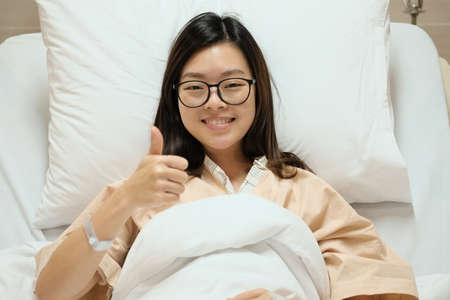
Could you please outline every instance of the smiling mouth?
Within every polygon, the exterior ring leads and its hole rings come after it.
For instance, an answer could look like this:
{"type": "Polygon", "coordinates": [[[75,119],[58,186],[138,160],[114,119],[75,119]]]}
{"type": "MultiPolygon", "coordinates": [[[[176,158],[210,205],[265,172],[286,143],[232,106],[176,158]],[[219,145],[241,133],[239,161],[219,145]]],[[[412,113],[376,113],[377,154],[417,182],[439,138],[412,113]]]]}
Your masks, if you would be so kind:
{"type": "Polygon", "coordinates": [[[228,119],[218,119],[204,120],[200,120],[204,123],[210,125],[223,125],[228,124],[234,121],[236,119],[234,118],[230,118],[228,119]]]}

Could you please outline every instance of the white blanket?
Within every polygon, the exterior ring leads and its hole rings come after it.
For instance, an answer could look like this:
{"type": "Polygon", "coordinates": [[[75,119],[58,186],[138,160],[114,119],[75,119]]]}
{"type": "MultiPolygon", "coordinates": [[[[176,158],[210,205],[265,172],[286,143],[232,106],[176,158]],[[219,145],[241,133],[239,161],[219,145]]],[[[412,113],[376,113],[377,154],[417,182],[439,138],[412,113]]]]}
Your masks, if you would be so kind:
{"type": "Polygon", "coordinates": [[[248,194],[236,194],[209,198],[173,207],[155,216],[141,231],[129,252],[113,294],[113,300],[124,299],[149,299],[153,300],[180,299],[219,299],[224,300],[251,289],[264,288],[273,292],[273,296],[282,295],[281,299],[329,299],[330,294],[328,273],[318,244],[308,226],[295,214],[267,200],[248,194]]]}
{"type": "MultiPolygon", "coordinates": [[[[155,231],[152,236],[161,242],[159,246],[148,252],[142,252],[138,258],[138,248],[142,248],[148,242],[147,237],[143,240],[143,235],[138,236],[136,243],[131,249],[126,262],[120,280],[122,287],[116,289],[115,299],[122,296],[117,293],[125,293],[125,284],[133,284],[136,288],[128,288],[131,300],[134,292],[141,288],[145,291],[147,276],[152,272],[145,272],[147,268],[153,266],[150,255],[155,255],[157,251],[166,250],[158,261],[169,266],[170,262],[167,257],[182,251],[189,254],[204,246],[209,247],[209,240],[202,244],[197,244],[200,237],[204,237],[210,234],[209,238],[218,243],[219,248],[227,242],[232,233],[229,229],[236,228],[241,228],[246,230],[238,230],[236,237],[243,237],[251,228],[255,228],[255,219],[261,219],[274,220],[272,214],[265,215],[266,211],[256,207],[251,207],[251,202],[242,202],[237,206],[240,210],[234,211],[224,210],[221,214],[221,210],[196,210],[195,204],[189,204],[191,215],[178,219],[172,220],[170,224],[162,221],[156,221],[157,225],[149,225],[160,217],[156,216],[141,232],[145,232],[156,226],[170,225],[170,227],[162,227],[155,231]],[[221,230],[214,221],[205,228],[200,226],[220,215],[227,230],[221,230]],[[244,219],[237,219],[237,215],[244,215],[245,207],[251,208],[249,215],[244,219]],[[162,244],[167,245],[173,243],[177,244],[165,250],[162,244]],[[137,264],[142,256],[142,265],[137,264]],[[133,273],[133,264],[136,268],[133,273]]],[[[289,293],[294,290],[277,290],[280,280],[270,271],[278,267],[275,252],[273,256],[267,255],[267,263],[262,260],[263,264],[255,266],[252,262],[257,260],[259,255],[263,260],[268,252],[263,243],[254,243],[235,250],[236,258],[246,255],[253,259],[243,262],[239,259],[232,260],[223,265],[218,254],[226,253],[226,251],[219,251],[197,258],[191,258],[193,262],[172,275],[169,268],[166,274],[161,273],[160,278],[168,278],[155,286],[160,290],[172,288],[174,296],[195,289],[203,293],[211,291],[211,295],[220,295],[209,299],[225,300],[224,294],[229,297],[248,289],[259,287],[270,289],[279,295],[284,295],[286,299],[293,300],[300,297],[289,298],[289,293]],[[203,277],[183,278],[178,278],[181,283],[171,284],[178,276],[182,277],[192,270],[185,267],[199,267],[199,271],[206,271],[200,268],[202,263],[208,268],[203,277]],[[240,275],[230,280],[225,276],[233,270],[240,275]],[[213,292],[218,289],[225,289],[231,281],[230,290],[221,294],[213,292]],[[246,285],[249,279],[254,279],[255,284],[246,285]],[[214,281],[218,282],[213,286],[209,285],[214,281]],[[211,262],[217,257],[215,265],[211,262]]],[[[0,250],[0,299],[38,300],[33,294],[33,289],[35,278],[35,265],[34,256],[38,250],[50,242],[30,242],[21,246],[0,250]]],[[[416,280],[421,300],[450,300],[450,273],[419,276],[416,280]]],[[[294,236],[294,240],[300,240],[295,249],[300,250],[305,247],[301,253],[314,253],[315,244],[311,242],[308,247],[308,235],[294,236]]],[[[282,228],[294,218],[289,213],[283,216],[281,212],[275,222],[277,229],[282,228]]],[[[320,273],[314,273],[315,268],[320,269],[321,261],[314,267],[314,261],[307,261],[307,255],[299,255],[300,261],[305,264],[305,268],[312,265],[312,275],[320,277],[320,273]]],[[[268,232],[256,231],[258,235],[254,241],[266,234],[283,235],[288,238],[286,231],[294,232],[295,228],[268,232]]],[[[221,202],[218,198],[209,200],[217,201],[209,207],[224,208],[227,198],[223,197],[221,202]]],[[[174,216],[182,212],[180,204],[179,213],[167,211],[164,213],[174,216]]],[[[166,299],[203,299],[189,297],[165,298],[166,299]]],[[[202,201],[198,201],[199,206],[205,207],[202,201]]],[[[328,282],[323,282],[324,290],[328,282]]],[[[177,260],[182,262],[182,257],[177,260]]],[[[242,199],[233,199],[237,201],[242,199]]]]}

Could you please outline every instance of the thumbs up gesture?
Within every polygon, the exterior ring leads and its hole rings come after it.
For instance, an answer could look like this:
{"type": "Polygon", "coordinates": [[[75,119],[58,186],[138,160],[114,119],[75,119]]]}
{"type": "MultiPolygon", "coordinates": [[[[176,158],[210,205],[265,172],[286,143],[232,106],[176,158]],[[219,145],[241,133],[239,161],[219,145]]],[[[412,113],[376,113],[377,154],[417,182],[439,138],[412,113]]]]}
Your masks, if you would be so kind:
{"type": "Polygon", "coordinates": [[[151,155],[160,155],[162,154],[163,146],[163,138],[162,134],[159,129],[155,126],[154,125],[151,129],[151,141],[149,153],[151,155]]]}
{"type": "Polygon", "coordinates": [[[151,208],[168,205],[177,201],[180,195],[184,190],[184,184],[187,180],[188,176],[185,170],[188,166],[188,162],[185,158],[174,155],[163,155],[163,137],[160,131],[156,126],[151,127],[151,143],[149,153],[141,161],[136,170],[124,183],[122,187],[126,192],[128,203],[134,208],[146,207],[151,208]]]}

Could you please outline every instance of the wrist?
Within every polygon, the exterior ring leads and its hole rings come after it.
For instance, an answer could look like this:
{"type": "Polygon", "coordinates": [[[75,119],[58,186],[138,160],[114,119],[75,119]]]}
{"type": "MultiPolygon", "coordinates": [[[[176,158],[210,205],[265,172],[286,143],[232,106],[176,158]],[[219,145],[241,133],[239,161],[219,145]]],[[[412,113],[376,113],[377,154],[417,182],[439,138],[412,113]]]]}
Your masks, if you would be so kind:
{"type": "Polygon", "coordinates": [[[94,251],[101,252],[108,250],[111,246],[113,244],[114,240],[109,240],[105,241],[99,240],[97,236],[94,228],[92,222],[91,216],[87,216],[89,217],[84,221],[83,226],[89,243],[94,251]]]}
{"type": "Polygon", "coordinates": [[[112,193],[112,199],[114,204],[117,205],[118,209],[124,212],[130,217],[134,214],[136,208],[133,204],[133,202],[130,197],[130,193],[126,184],[126,180],[119,185],[119,186],[115,187],[112,193]]]}
{"type": "Polygon", "coordinates": [[[134,208],[129,203],[127,190],[122,187],[123,183],[119,185],[115,184],[109,185],[107,188],[109,196],[105,198],[100,206],[92,216],[92,225],[99,240],[113,240],[123,225],[134,213],[134,208]]]}

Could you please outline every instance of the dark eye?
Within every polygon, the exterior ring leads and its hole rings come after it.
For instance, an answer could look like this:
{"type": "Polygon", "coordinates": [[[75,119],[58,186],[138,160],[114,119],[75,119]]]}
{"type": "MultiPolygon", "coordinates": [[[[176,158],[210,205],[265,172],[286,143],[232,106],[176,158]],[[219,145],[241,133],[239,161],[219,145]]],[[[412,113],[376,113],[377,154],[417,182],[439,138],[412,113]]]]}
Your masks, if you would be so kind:
{"type": "Polygon", "coordinates": [[[198,90],[203,89],[203,87],[199,85],[192,85],[184,87],[184,90],[198,90]]]}
{"type": "Polygon", "coordinates": [[[235,83],[231,83],[229,84],[228,84],[224,87],[226,88],[230,88],[241,87],[242,85],[243,84],[235,83]]]}

